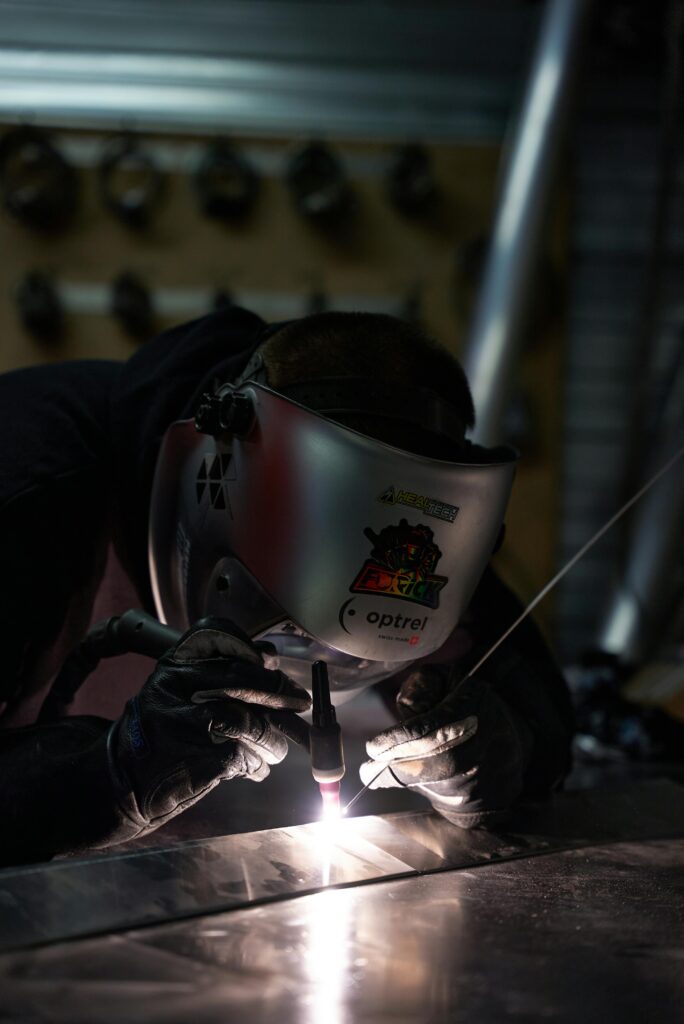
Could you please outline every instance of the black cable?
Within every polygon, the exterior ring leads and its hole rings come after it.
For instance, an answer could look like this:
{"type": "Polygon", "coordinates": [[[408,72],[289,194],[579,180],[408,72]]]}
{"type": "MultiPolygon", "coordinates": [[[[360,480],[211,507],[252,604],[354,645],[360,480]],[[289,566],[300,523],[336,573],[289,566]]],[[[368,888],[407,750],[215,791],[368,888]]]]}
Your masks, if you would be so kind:
{"type": "Polygon", "coordinates": [[[113,616],[95,625],[80,644],[69,654],[54,680],[44,701],[37,719],[37,723],[53,722],[65,716],[78,691],[88,677],[97,667],[101,659],[128,653],[136,653],[157,659],[178,642],[181,633],[142,611],[131,609],[119,616],[113,616]]]}
{"type": "Polygon", "coordinates": [[[37,725],[57,721],[65,716],[79,689],[97,667],[101,659],[97,643],[90,632],[86,637],[67,657],[51,686],[43,703],[37,719],[37,725]]]}

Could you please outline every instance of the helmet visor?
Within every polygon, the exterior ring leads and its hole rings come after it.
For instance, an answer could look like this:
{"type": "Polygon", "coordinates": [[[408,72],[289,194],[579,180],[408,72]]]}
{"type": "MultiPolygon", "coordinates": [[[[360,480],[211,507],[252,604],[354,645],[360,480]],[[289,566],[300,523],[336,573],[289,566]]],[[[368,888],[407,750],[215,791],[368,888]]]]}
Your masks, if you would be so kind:
{"type": "Polygon", "coordinates": [[[319,656],[315,643],[363,663],[394,664],[395,670],[440,648],[457,625],[488,561],[502,524],[514,474],[517,454],[511,449],[497,449],[491,460],[470,464],[427,458],[385,444],[324,417],[259,384],[248,382],[239,389],[252,402],[253,422],[247,436],[222,439],[197,433],[192,420],[172,424],[165,436],[155,474],[150,527],[150,565],[158,612],[164,620],[183,628],[210,610],[215,613],[215,567],[222,558],[237,561],[261,591],[251,618],[249,595],[230,613],[252,636],[263,635],[267,627],[289,618],[301,630],[296,644],[319,656]]]}

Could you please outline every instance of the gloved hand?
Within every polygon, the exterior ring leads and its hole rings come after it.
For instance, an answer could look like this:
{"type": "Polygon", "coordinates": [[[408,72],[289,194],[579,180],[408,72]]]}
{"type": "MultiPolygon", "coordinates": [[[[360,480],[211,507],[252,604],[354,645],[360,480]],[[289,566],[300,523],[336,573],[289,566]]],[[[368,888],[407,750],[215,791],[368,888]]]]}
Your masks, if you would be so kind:
{"type": "Polygon", "coordinates": [[[129,701],[122,716],[113,724],[108,737],[108,762],[117,797],[122,829],[110,842],[120,842],[152,831],[203,797],[221,781],[240,777],[262,782],[287,753],[287,737],[308,746],[308,727],[296,714],[310,707],[310,695],[280,672],[265,669],[259,652],[236,626],[225,620],[205,620],[185,633],[177,645],[162,658],[138,695],[129,701]]]}
{"type": "Polygon", "coordinates": [[[475,676],[457,687],[455,669],[442,665],[425,665],[408,675],[397,696],[397,709],[404,719],[401,723],[384,731],[367,743],[367,752],[372,759],[361,766],[360,775],[365,785],[379,772],[383,762],[388,766],[370,788],[411,787],[425,795],[437,810],[455,824],[467,828],[495,824],[500,821],[523,790],[524,773],[531,756],[532,736],[525,722],[501,699],[487,682],[475,676]]]}

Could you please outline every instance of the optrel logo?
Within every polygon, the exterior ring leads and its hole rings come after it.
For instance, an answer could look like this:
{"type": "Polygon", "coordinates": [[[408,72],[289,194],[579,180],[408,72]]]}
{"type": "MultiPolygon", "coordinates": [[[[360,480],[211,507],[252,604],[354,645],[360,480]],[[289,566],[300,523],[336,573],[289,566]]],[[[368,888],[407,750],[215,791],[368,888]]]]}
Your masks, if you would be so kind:
{"type": "MultiPolygon", "coordinates": [[[[365,620],[369,625],[377,627],[379,631],[391,629],[397,631],[408,631],[415,634],[424,630],[429,620],[429,616],[413,617],[400,612],[396,614],[385,612],[371,611],[365,614],[365,620]]],[[[354,619],[357,614],[357,609],[351,606],[355,599],[351,598],[345,602],[340,609],[339,620],[341,626],[350,636],[354,625],[354,619]]]]}
{"type": "Polygon", "coordinates": [[[398,614],[396,616],[386,613],[371,612],[366,615],[366,621],[370,624],[377,624],[380,629],[391,627],[400,630],[408,629],[415,632],[424,630],[428,620],[428,616],[421,618],[412,618],[398,614]]]}

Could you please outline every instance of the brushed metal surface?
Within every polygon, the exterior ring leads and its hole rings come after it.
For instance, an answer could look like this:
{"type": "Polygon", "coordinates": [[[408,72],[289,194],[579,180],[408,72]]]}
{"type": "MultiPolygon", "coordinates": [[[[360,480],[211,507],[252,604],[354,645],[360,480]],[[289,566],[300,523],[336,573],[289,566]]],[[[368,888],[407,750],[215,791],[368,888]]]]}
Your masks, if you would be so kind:
{"type": "Polygon", "coordinates": [[[684,837],[684,788],[674,783],[658,780],[595,791],[560,794],[550,801],[520,810],[505,832],[463,831],[432,812],[411,812],[343,820],[332,835],[317,823],[181,843],[165,848],[115,853],[0,871],[0,950],[14,949],[210,914],[265,902],[292,898],[331,886],[352,886],[403,875],[466,868],[621,840],[640,841],[684,837]]]}
{"type": "Polygon", "coordinates": [[[159,1024],[221,1024],[246,1019],[253,1024],[323,1024],[409,1022],[581,1021],[585,1024],[645,1021],[656,1024],[680,1020],[684,988],[684,956],[682,840],[623,843],[555,853],[546,856],[317,893],[297,899],[142,930],[0,956],[0,1020],[60,1024],[159,1024]]]}

